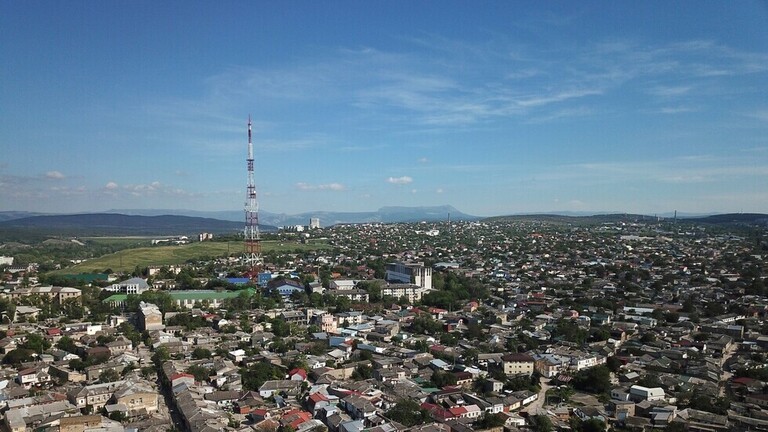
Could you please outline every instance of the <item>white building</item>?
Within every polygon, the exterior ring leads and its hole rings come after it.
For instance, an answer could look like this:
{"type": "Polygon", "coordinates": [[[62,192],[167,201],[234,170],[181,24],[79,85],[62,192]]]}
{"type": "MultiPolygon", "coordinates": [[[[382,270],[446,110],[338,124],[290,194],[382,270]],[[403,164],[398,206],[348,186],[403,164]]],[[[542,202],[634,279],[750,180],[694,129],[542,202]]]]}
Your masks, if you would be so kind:
{"type": "Polygon", "coordinates": [[[14,257],[0,256],[0,265],[6,265],[11,266],[13,265],[14,257]]]}
{"type": "Polygon", "coordinates": [[[387,282],[408,284],[413,283],[427,290],[432,290],[432,268],[424,266],[423,262],[413,263],[407,263],[398,262],[394,263],[390,263],[386,265],[386,277],[387,282]]]}
{"type": "Polygon", "coordinates": [[[356,285],[360,282],[360,280],[350,279],[338,279],[330,281],[329,285],[329,289],[334,290],[349,290],[354,289],[356,285]]]}
{"type": "Polygon", "coordinates": [[[630,386],[629,393],[630,399],[637,401],[657,401],[665,399],[665,393],[663,389],[659,387],[651,388],[641,386],[637,385],[630,386]]]}
{"type": "Polygon", "coordinates": [[[389,283],[381,287],[381,296],[390,296],[398,299],[405,296],[409,302],[413,303],[421,300],[422,297],[428,290],[414,284],[389,284],[389,283]]]}
{"type": "Polygon", "coordinates": [[[571,358],[571,369],[576,371],[580,371],[584,369],[589,368],[602,364],[606,364],[606,357],[593,354],[585,354],[581,355],[576,355],[571,358]]]}
{"type": "Polygon", "coordinates": [[[117,292],[127,294],[134,294],[138,295],[150,289],[148,284],[145,279],[136,277],[117,283],[105,288],[105,290],[113,292],[117,292]]]}
{"type": "Polygon", "coordinates": [[[320,219],[318,218],[310,218],[309,228],[310,230],[314,229],[318,229],[321,228],[320,223],[320,219]]]}

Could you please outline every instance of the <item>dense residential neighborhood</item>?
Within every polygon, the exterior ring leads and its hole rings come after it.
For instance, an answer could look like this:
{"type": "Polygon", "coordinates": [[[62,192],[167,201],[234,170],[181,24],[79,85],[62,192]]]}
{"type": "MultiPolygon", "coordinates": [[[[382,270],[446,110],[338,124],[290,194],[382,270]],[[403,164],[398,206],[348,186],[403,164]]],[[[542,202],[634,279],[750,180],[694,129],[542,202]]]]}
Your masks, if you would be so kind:
{"type": "Polygon", "coordinates": [[[674,223],[643,218],[616,218],[581,224],[538,218],[501,219],[476,222],[344,225],[275,234],[282,241],[316,241],[328,247],[287,253],[267,253],[257,275],[246,271],[235,255],[175,266],[156,265],[127,273],[104,272],[104,277],[41,272],[38,263],[2,258],[0,403],[6,431],[187,431],[342,432],[554,430],[697,431],[768,430],[768,296],[765,288],[767,240],[765,228],[674,223]]]}

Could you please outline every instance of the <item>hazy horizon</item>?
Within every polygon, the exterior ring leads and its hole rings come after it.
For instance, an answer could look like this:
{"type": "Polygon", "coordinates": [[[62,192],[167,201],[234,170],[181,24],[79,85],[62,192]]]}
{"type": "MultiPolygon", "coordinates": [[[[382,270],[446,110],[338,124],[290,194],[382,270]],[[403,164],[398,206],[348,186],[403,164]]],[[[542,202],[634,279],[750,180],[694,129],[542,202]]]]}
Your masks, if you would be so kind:
{"type": "MultiPolygon", "coordinates": [[[[633,213],[616,210],[588,211],[553,210],[547,211],[518,212],[499,214],[481,215],[468,213],[449,204],[427,207],[437,207],[450,206],[462,214],[473,217],[486,218],[504,216],[549,215],[574,216],[590,216],[624,214],[631,214],[641,216],[670,218],[676,215],[683,218],[694,217],[703,217],[721,214],[766,214],[759,212],[744,212],[740,211],[722,212],[706,212],[700,213],[674,210],[655,213],[633,213]]],[[[233,209],[227,210],[213,210],[145,208],[146,209],[110,209],[89,211],[52,213],[38,212],[28,212],[33,214],[50,215],[104,214],[145,215],[149,216],[170,215],[181,215],[201,217],[213,217],[217,215],[236,214],[244,213],[244,210],[233,209]]],[[[274,215],[297,216],[302,215],[311,216],[315,214],[319,216],[325,213],[344,213],[331,210],[325,210],[317,209],[293,213],[261,209],[260,213],[274,215]]],[[[365,210],[349,213],[371,213],[378,212],[381,208],[365,210]]],[[[0,213],[24,213],[27,211],[11,210],[0,210],[0,213]]],[[[239,221],[244,218],[239,216],[222,219],[233,221],[239,221]]],[[[389,206],[387,207],[402,207],[408,209],[414,209],[419,207],[389,206]]],[[[454,212],[453,217],[458,215],[454,212]]]]}

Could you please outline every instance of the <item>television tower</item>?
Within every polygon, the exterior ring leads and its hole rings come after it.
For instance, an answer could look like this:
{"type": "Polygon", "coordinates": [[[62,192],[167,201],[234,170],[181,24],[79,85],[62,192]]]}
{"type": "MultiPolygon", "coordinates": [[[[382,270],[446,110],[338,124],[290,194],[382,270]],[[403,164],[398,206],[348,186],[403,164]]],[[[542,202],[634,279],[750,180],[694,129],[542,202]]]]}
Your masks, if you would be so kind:
{"type": "Polygon", "coordinates": [[[245,210],[244,247],[243,264],[248,267],[252,277],[255,275],[261,262],[261,242],[258,221],[258,206],[254,176],[254,162],[252,138],[252,125],[250,116],[249,114],[248,125],[248,144],[247,167],[247,192],[244,210],[245,210]]]}

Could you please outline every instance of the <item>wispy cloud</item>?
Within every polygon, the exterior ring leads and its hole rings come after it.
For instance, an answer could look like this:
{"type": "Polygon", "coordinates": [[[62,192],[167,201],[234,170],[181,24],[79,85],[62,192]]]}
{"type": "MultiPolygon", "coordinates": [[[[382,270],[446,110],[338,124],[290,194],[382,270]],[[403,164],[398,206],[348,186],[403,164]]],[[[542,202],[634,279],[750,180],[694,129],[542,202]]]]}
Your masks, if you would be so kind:
{"type": "Polygon", "coordinates": [[[768,176],[768,164],[760,164],[755,161],[744,158],[728,157],[705,157],[700,155],[693,157],[680,157],[669,160],[654,160],[630,162],[605,162],[578,164],[573,167],[580,171],[584,175],[593,175],[600,176],[609,181],[637,181],[667,183],[671,184],[692,183],[710,183],[736,179],[761,178],[765,181],[768,176]]]}
{"type": "Polygon", "coordinates": [[[312,184],[301,182],[296,183],[296,187],[300,190],[306,191],[319,190],[342,191],[346,189],[344,185],[340,183],[316,184],[312,184]]]}
{"type": "Polygon", "coordinates": [[[587,96],[603,94],[603,90],[597,89],[571,89],[553,93],[551,94],[528,97],[526,97],[518,101],[517,104],[524,107],[535,107],[565,101],[570,99],[581,98],[587,96]]]}
{"type": "Polygon", "coordinates": [[[531,123],[543,123],[565,118],[588,116],[594,114],[595,110],[585,106],[580,106],[578,107],[562,109],[540,115],[531,116],[528,122],[531,123]]]}
{"type": "Polygon", "coordinates": [[[72,187],[66,186],[55,186],[50,188],[50,191],[54,193],[56,196],[67,197],[82,196],[86,195],[89,191],[85,186],[72,187]]]}
{"type": "Polygon", "coordinates": [[[46,172],[45,177],[49,179],[60,180],[64,179],[67,177],[59,171],[50,171],[46,172]]]}
{"type": "MultiPolygon", "coordinates": [[[[729,77],[768,71],[768,54],[735,49],[709,40],[695,40],[655,45],[639,40],[614,39],[578,46],[552,47],[546,51],[497,35],[482,43],[472,43],[430,34],[403,38],[407,45],[399,51],[388,51],[367,47],[330,49],[289,65],[280,64],[273,67],[231,67],[206,79],[207,92],[199,100],[169,100],[157,104],[147,112],[174,121],[173,131],[187,131],[190,145],[240,152],[243,140],[212,141],[209,137],[215,134],[235,137],[243,131],[242,119],[229,115],[232,106],[242,105],[244,101],[256,101],[260,105],[320,109],[327,107],[351,117],[364,116],[367,122],[359,122],[359,127],[373,123],[382,126],[452,128],[477,128],[489,123],[511,119],[533,122],[552,121],[577,116],[589,116],[602,111],[601,102],[624,93],[624,87],[630,84],[647,96],[638,103],[665,102],[663,107],[626,106],[660,114],[680,113],[705,103],[697,100],[670,105],[669,101],[684,98],[700,98],[707,94],[733,91],[738,85],[714,85],[729,77]]],[[[327,145],[331,137],[319,135],[323,126],[310,123],[303,128],[305,136],[297,136],[295,125],[280,124],[279,120],[271,119],[254,127],[264,132],[259,138],[266,151],[305,149],[327,145]]],[[[343,140],[330,147],[340,151],[361,151],[371,147],[345,144],[343,140]]]]}
{"type": "Polygon", "coordinates": [[[666,97],[683,95],[690,92],[693,87],[691,86],[657,86],[647,91],[652,95],[666,97]]]}
{"type": "Polygon", "coordinates": [[[391,184],[403,185],[408,184],[413,182],[413,181],[412,177],[408,176],[403,176],[399,177],[389,177],[386,181],[391,184]]]}
{"type": "Polygon", "coordinates": [[[675,107],[662,107],[655,111],[656,112],[662,114],[677,114],[695,112],[700,111],[700,109],[695,107],[687,106],[677,106],[675,107]]]}
{"type": "Polygon", "coordinates": [[[761,109],[747,115],[750,117],[763,121],[768,122],[768,109],[761,109]]]}

